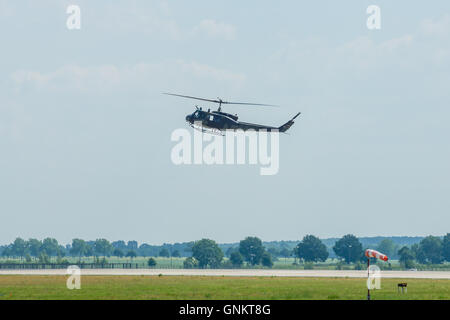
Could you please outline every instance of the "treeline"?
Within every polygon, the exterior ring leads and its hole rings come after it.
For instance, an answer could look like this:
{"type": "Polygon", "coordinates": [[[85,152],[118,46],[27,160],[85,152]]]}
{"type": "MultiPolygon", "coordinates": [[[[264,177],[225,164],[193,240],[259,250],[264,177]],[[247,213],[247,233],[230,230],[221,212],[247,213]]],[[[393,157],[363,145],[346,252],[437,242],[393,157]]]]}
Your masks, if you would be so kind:
{"type": "Polygon", "coordinates": [[[42,263],[48,263],[55,259],[58,261],[65,257],[101,257],[128,257],[133,258],[138,256],[149,257],[174,257],[189,256],[193,243],[167,244],[160,246],[149,245],[144,243],[139,246],[137,241],[130,241],[126,242],[122,240],[110,242],[106,239],[97,239],[94,241],[86,241],[82,239],[73,239],[71,244],[63,245],[59,244],[57,240],[53,238],[46,238],[42,240],[34,239],[25,240],[21,238],[16,238],[11,244],[0,246],[0,255],[7,258],[15,258],[24,259],[28,262],[35,261],[42,263]]]}
{"type": "MultiPolygon", "coordinates": [[[[137,241],[116,241],[110,242],[105,239],[98,239],[94,241],[86,241],[82,239],[73,239],[71,244],[61,246],[56,239],[48,238],[42,240],[17,238],[9,245],[0,246],[0,254],[6,258],[17,258],[30,262],[48,263],[53,261],[60,262],[66,256],[76,257],[80,260],[84,257],[103,257],[103,261],[108,257],[185,257],[184,268],[229,267],[238,267],[245,264],[249,266],[262,265],[271,268],[275,259],[293,257],[305,263],[323,262],[330,258],[338,257],[344,263],[358,263],[365,260],[364,253],[366,248],[375,249],[386,254],[391,258],[398,258],[404,268],[413,268],[416,263],[425,264],[439,264],[450,260],[450,234],[440,237],[429,236],[423,238],[418,242],[401,246],[390,238],[385,238],[375,245],[364,245],[364,241],[350,234],[340,238],[336,238],[331,246],[329,239],[323,241],[312,235],[307,235],[299,242],[288,241],[270,242],[263,243],[258,237],[248,237],[235,244],[217,244],[214,240],[208,239],[184,243],[166,244],[159,246],[154,246],[144,243],[139,246],[137,241]]],[[[149,265],[155,266],[155,260],[151,259],[149,265]]]]}
{"type": "MultiPolygon", "coordinates": [[[[431,236],[425,237],[418,243],[400,248],[390,239],[384,239],[375,247],[370,247],[391,256],[398,255],[401,265],[405,268],[413,268],[416,262],[423,264],[439,264],[446,261],[450,263],[450,232],[442,238],[431,236]]],[[[223,266],[228,267],[231,263],[232,267],[239,267],[246,263],[251,266],[261,264],[268,267],[273,265],[272,259],[274,255],[271,251],[272,247],[266,248],[258,237],[247,237],[234,247],[230,247],[227,251],[229,258],[223,266]]],[[[329,257],[329,252],[326,245],[319,238],[312,235],[307,235],[291,250],[286,248],[276,251],[286,258],[292,256],[307,264],[318,262],[325,262],[329,257]]],[[[185,260],[185,268],[194,267],[218,267],[223,259],[223,253],[213,240],[204,239],[194,243],[192,257],[185,260]]],[[[334,253],[341,261],[348,264],[355,263],[361,267],[361,262],[367,261],[364,253],[369,247],[364,246],[356,236],[349,234],[335,241],[332,249],[334,253]]]]}

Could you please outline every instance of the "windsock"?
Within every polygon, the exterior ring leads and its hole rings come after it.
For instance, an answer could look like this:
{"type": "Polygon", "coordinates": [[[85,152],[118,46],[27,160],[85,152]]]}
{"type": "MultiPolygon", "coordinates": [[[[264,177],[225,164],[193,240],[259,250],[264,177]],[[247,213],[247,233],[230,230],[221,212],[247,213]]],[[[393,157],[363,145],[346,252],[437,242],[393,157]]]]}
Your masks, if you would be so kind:
{"type": "Polygon", "coordinates": [[[368,248],[365,252],[365,256],[369,258],[375,258],[385,261],[389,260],[387,259],[389,258],[385,255],[375,250],[369,249],[368,248]]]}

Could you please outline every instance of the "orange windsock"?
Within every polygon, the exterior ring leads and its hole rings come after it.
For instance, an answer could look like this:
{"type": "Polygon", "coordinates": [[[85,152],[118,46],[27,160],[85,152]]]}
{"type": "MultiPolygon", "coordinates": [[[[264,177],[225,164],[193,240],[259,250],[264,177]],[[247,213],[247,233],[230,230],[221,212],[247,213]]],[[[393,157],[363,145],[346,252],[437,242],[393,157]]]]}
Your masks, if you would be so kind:
{"type": "Polygon", "coordinates": [[[369,249],[368,248],[365,252],[365,256],[369,258],[375,258],[385,261],[389,260],[387,259],[389,258],[385,255],[375,250],[369,249]]]}

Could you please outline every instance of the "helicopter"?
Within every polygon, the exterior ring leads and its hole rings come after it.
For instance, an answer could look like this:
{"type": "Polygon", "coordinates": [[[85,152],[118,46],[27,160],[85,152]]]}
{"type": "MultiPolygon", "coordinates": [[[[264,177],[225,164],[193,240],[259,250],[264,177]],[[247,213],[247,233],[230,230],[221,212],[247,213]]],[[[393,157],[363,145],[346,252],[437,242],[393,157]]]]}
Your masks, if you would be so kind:
{"type": "Polygon", "coordinates": [[[186,120],[191,127],[205,132],[209,130],[212,133],[222,134],[227,130],[244,130],[265,131],[269,132],[274,131],[285,132],[294,124],[294,120],[302,113],[299,112],[287,122],[279,127],[270,126],[244,122],[238,120],[237,114],[233,114],[222,112],[222,105],[228,104],[239,105],[268,106],[274,106],[276,105],[254,103],[236,102],[232,102],[224,101],[220,98],[214,99],[208,99],[165,92],[163,94],[168,95],[192,99],[216,103],[219,104],[217,111],[212,111],[209,109],[206,111],[196,105],[196,109],[193,113],[186,116],[186,120]]]}

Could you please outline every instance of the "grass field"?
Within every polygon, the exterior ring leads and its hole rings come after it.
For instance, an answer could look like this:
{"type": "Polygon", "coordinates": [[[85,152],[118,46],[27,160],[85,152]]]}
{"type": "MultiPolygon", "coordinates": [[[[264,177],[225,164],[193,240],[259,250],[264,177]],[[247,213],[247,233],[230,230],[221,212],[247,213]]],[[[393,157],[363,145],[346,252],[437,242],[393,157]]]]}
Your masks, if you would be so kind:
{"type": "MultiPolygon", "coordinates": [[[[280,299],[313,299],[326,300],[333,299],[358,300],[365,299],[367,292],[365,279],[343,278],[298,278],[276,277],[223,277],[187,276],[82,276],[80,290],[70,290],[66,288],[66,276],[36,276],[0,275],[0,300],[5,299],[167,299],[193,299],[197,300],[212,299],[261,299],[265,300],[280,299]]],[[[376,300],[389,299],[417,299],[450,300],[450,280],[406,279],[382,279],[381,290],[372,290],[372,299],[376,300]],[[408,282],[408,294],[397,293],[397,286],[398,282],[408,282]]]]}
{"type": "MultiPolygon", "coordinates": [[[[161,257],[153,257],[157,263],[156,268],[180,269],[183,268],[183,263],[186,257],[175,257],[171,258],[161,257]]],[[[303,264],[294,264],[297,260],[291,257],[289,258],[281,258],[274,260],[273,269],[298,270],[302,270],[307,267],[303,264]]],[[[137,257],[132,259],[124,257],[107,257],[106,260],[109,263],[130,263],[137,264],[139,268],[148,268],[147,264],[149,257],[137,257]]],[[[327,259],[326,262],[313,263],[309,269],[324,270],[336,270],[338,265],[338,259],[327,259]]],[[[416,265],[417,270],[433,270],[450,271],[450,263],[446,262],[438,265],[416,265]]],[[[390,260],[390,268],[387,268],[388,264],[384,262],[378,262],[377,264],[382,270],[386,269],[395,270],[402,270],[405,268],[402,268],[397,260],[390,260]]],[[[19,259],[7,259],[0,257],[0,263],[25,263],[19,259]]],[[[340,269],[345,270],[353,270],[357,266],[354,264],[342,264],[340,269]]],[[[75,257],[63,257],[71,264],[76,264],[79,262],[79,258],[75,257]]],[[[260,265],[250,266],[245,264],[239,268],[263,269],[267,268],[260,265]]],[[[94,257],[82,257],[80,262],[89,263],[94,263],[94,257]]],[[[58,263],[54,256],[51,260],[52,263],[58,263]]],[[[359,265],[365,268],[365,262],[359,265]]],[[[226,257],[224,260],[225,264],[228,260],[226,257]]],[[[224,266],[225,268],[229,268],[229,266],[224,266]]],[[[34,263],[38,262],[33,260],[34,263]]]]}

